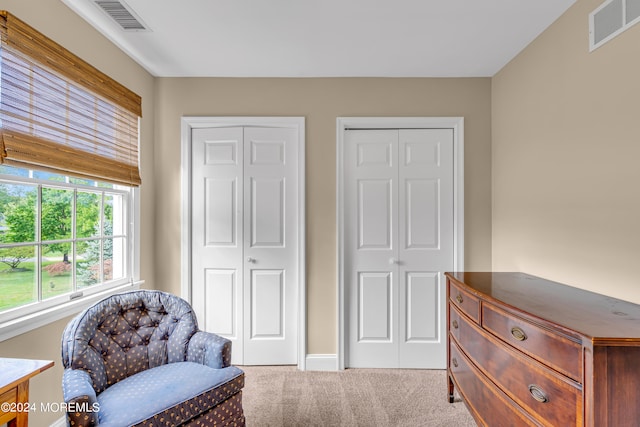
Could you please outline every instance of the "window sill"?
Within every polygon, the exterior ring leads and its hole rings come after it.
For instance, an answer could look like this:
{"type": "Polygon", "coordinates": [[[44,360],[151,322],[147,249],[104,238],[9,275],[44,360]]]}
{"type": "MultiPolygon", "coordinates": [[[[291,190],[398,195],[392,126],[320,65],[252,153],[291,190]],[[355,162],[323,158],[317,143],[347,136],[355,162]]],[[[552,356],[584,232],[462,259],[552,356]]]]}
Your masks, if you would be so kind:
{"type": "Polygon", "coordinates": [[[129,290],[139,289],[145,281],[139,281],[127,284],[81,298],[76,299],[60,305],[32,314],[8,321],[0,324],[0,342],[7,340],[14,337],[47,325],[53,322],[69,316],[77,314],[94,303],[110,295],[129,290]]]}

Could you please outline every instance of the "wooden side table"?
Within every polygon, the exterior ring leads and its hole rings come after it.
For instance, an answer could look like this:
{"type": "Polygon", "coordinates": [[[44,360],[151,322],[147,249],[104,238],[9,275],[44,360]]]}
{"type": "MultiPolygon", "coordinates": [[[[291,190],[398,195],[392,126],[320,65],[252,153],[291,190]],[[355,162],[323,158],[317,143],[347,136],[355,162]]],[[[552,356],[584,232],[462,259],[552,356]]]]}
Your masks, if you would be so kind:
{"type": "Polygon", "coordinates": [[[54,361],[22,359],[0,358],[0,426],[7,422],[9,427],[28,427],[28,414],[30,409],[29,402],[29,379],[49,368],[54,365],[54,361]]]}

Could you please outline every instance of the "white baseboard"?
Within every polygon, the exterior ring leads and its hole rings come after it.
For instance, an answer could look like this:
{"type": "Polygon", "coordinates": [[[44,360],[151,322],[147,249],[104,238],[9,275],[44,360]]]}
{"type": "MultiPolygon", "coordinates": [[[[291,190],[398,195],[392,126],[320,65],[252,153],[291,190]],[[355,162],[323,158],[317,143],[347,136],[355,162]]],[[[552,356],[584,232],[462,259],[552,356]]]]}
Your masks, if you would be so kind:
{"type": "Polygon", "coordinates": [[[67,417],[63,416],[50,425],[49,427],[67,427],[66,418],[67,417]]]}
{"type": "Polygon", "coordinates": [[[338,371],[338,360],[336,354],[308,354],[306,357],[306,362],[305,369],[311,371],[338,371]]]}

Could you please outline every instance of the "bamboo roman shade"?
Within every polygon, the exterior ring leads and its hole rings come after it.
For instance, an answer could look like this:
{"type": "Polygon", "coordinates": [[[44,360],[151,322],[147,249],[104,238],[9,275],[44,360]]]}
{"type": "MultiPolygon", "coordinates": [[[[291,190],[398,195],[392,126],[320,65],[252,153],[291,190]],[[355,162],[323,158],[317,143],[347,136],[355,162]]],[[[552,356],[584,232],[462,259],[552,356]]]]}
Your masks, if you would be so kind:
{"type": "Polygon", "coordinates": [[[141,114],[141,98],[17,18],[8,12],[0,11],[0,162],[30,169],[44,169],[63,174],[133,186],[140,185],[138,145],[138,125],[141,114]]]}

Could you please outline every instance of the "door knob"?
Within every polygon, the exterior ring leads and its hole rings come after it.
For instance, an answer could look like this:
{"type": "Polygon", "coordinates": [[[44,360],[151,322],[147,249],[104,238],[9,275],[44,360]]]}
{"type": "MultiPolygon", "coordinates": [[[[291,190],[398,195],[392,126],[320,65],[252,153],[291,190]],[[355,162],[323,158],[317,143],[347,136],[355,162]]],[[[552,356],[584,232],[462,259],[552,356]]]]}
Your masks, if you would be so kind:
{"type": "Polygon", "coordinates": [[[256,260],[254,258],[250,257],[248,257],[247,260],[247,262],[251,263],[255,263],[256,260]]]}
{"type": "Polygon", "coordinates": [[[393,257],[389,259],[389,264],[391,265],[395,264],[399,264],[399,262],[395,257],[394,259],[393,257]]]}

